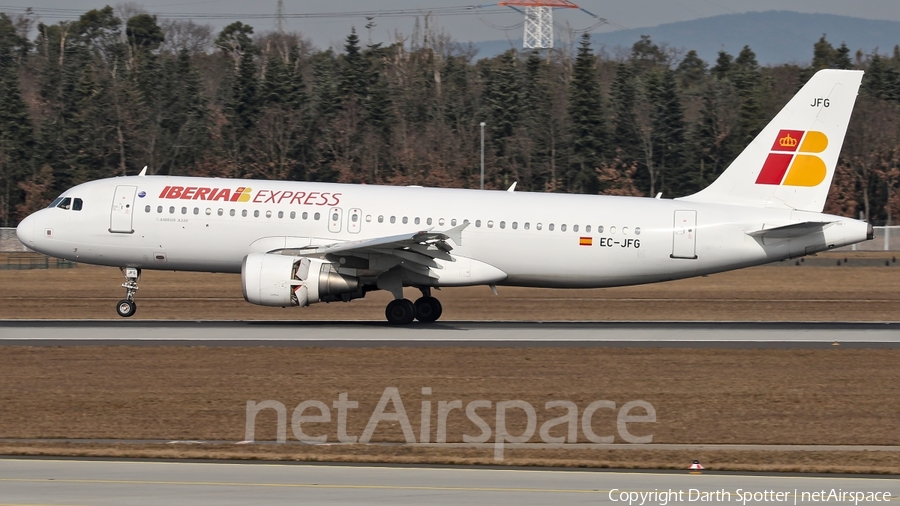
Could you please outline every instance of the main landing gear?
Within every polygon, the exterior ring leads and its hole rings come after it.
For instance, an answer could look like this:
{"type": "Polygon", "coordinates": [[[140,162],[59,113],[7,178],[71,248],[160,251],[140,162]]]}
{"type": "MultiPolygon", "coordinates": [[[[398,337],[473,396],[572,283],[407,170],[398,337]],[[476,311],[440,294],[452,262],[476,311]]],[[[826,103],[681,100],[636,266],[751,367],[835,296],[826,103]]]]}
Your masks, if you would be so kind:
{"type": "Polygon", "coordinates": [[[135,314],[136,310],[136,304],[134,300],[134,296],[138,288],[137,282],[139,281],[141,272],[138,268],[121,268],[127,282],[121,285],[126,289],[126,298],[118,302],[116,308],[117,313],[122,317],[129,317],[135,314]]]}
{"type": "Polygon", "coordinates": [[[439,319],[442,313],[442,306],[439,300],[431,296],[429,287],[419,288],[422,292],[423,296],[414,303],[407,299],[403,298],[393,300],[387,306],[385,312],[386,317],[389,323],[395,325],[406,325],[411,323],[416,319],[423,323],[430,323],[439,319]]]}

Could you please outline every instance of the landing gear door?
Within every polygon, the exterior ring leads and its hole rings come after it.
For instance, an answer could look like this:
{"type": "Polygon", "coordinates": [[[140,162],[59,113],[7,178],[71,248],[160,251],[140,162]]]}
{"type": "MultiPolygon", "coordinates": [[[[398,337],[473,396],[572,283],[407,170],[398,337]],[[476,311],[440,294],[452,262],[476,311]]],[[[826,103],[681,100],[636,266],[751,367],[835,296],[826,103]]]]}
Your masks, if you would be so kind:
{"type": "Polygon", "coordinates": [[[120,185],[116,187],[111,212],[109,233],[124,233],[129,234],[134,232],[133,225],[134,203],[137,187],[135,186],[120,185]]]}
{"type": "Polygon", "coordinates": [[[340,233],[342,226],[342,212],[341,208],[333,208],[329,210],[328,217],[328,226],[329,232],[336,233],[340,233]]]}
{"type": "Polygon", "coordinates": [[[348,232],[356,234],[360,232],[361,228],[362,214],[361,209],[354,208],[349,210],[348,225],[348,232]]]}
{"type": "Polygon", "coordinates": [[[677,210],[674,215],[673,248],[671,258],[692,259],[697,259],[696,250],[696,241],[697,211],[677,210]]]}

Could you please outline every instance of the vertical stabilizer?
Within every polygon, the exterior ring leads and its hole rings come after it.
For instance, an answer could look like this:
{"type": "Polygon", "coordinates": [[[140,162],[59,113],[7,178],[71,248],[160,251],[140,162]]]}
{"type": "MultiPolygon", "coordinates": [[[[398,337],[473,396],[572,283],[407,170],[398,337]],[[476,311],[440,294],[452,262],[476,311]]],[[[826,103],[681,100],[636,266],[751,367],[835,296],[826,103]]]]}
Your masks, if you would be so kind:
{"type": "Polygon", "coordinates": [[[817,72],[718,178],[706,189],[679,200],[774,208],[785,208],[816,212],[822,212],[863,75],[863,71],[843,70],[822,70],[817,72]]]}

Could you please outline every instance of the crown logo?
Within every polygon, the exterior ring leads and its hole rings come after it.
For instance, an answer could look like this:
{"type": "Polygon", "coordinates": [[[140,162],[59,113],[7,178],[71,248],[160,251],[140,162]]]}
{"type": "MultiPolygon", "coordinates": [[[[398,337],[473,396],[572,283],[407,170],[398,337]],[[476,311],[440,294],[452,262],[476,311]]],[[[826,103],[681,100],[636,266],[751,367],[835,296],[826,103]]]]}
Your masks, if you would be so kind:
{"type": "Polygon", "coordinates": [[[785,147],[794,147],[798,144],[798,140],[790,136],[790,134],[786,134],[785,137],[780,138],[779,141],[780,146],[785,147]]]}

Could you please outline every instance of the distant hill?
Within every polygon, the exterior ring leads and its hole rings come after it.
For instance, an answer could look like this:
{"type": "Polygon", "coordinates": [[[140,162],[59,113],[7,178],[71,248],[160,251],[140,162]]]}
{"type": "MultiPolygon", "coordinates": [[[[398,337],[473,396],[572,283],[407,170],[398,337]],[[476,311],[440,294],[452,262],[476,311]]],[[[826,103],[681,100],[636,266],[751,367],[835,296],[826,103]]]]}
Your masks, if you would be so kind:
{"type": "MultiPolygon", "coordinates": [[[[604,45],[611,54],[617,45],[628,49],[643,35],[649,35],[655,43],[677,48],[694,49],[707,62],[714,62],[720,49],[735,55],[747,44],[756,53],[758,61],[764,65],[791,63],[808,64],[812,58],[813,45],[823,34],[836,48],[844,41],[854,56],[858,49],[868,54],[877,48],[881,54],[891,54],[894,46],[900,43],[900,22],[866,19],[824,14],[809,14],[786,11],[767,11],[741,14],[730,14],[650,27],[594,34],[593,39],[597,48],[604,45]]],[[[491,57],[512,47],[509,41],[489,41],[474,44],[479,50],[478,57],[491,57]]],[[[521,39],[513,42],[521,49],[521,39]]]]}

